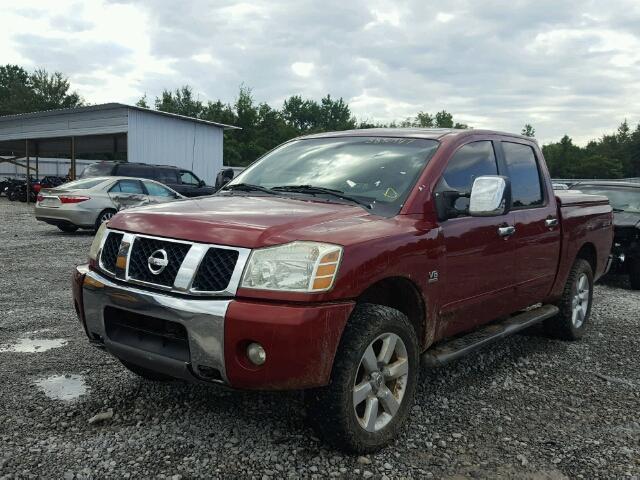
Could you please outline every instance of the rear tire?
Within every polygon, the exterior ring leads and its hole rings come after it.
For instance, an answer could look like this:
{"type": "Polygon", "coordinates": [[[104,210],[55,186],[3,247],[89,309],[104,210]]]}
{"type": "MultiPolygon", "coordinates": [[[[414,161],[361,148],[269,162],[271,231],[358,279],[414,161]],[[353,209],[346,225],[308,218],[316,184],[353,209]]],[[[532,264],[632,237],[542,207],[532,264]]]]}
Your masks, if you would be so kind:
{"type": "Polygon", "coordinates": [[[56,225],[59,230],[66,233],[72,233],[78,230],[78,227],[74,225],[71,225],[63,224],[61,225],[56,225]]]}
{"type": "Polygon", "coordinates": [[[412,404],[418,379],[419,363],[418,340],[414,329],[405,315],[394,309],[384,306],[362,303],[355,308],[344,330],[334,362],[331,381],[328,386],[307,392],[306,399],[309,418],[318,434],[331,445],[341,450],[358,453],[373,452],[387,445],[396,437],[408,415],[412,404]]]}
{"type": "Polygon", "coordinates": [[[566,340],[578,340],[584,335],[590,314],[593,301],[593,273],[590,265],[586,260],[576,259],[569,275],[560,301],[556,304],[560,310],[558,315],[544,322],[545,330],[552,336],[566,340]]]}
{"type": "Polygon", "coordinates": [[[629,277],[631,289],[636,290],[640,290],[640,258],[634,258],[629,265],[629,277]]]}
{"type": "Polygon", "coordinates": [[[117,212],[115,209],[104,209],[98,216],[95,223],[95,230],[98,230],[102,223],[103,223],[110,220],[117,212]]]}
{"type": "Polygon", "coordinates": [[[137,375],[147,380],[161,382],[176,381],[173,377],[149,370],[145,368],[120,359],[120,361],[128,370],[137,375]]]}

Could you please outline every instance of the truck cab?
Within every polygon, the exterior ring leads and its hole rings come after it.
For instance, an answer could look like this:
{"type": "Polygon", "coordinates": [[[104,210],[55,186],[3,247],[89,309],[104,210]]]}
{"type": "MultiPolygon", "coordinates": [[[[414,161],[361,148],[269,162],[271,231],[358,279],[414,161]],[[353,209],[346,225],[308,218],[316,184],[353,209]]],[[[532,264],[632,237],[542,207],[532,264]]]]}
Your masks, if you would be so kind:
{"type": "Polygon", "coordinates": [[[222,383],[234,388],[268,390],[305,389],[310,414],[320,435],[337,448],[359,452],[374,451],[392,440],[408,417],[420,368],[432,368],[541,321],[550,334],[575,341],[585,333],[593,298],[593,283],[607,270],[612,239],[612,211],[606,197],[554,191],[538,143],[527,137],[492,131],[440,129],[371,129],[318,134],[291,140],[263,156],[213,196],[117,213],[97,234],[86,266],[77,267],[74,277],[74,300],[89,341],[120,359],[126,367],[147,378],[179,378],[198,383],[222,383]]]}

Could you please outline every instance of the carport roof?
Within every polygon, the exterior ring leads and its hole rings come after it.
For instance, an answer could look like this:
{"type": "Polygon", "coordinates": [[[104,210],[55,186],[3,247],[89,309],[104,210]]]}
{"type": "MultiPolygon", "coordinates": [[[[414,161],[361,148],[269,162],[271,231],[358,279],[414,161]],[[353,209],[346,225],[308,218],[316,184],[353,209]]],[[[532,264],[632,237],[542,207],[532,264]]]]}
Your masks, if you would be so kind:
{"type": "Polygon", "coordinates": [[[225,129],[241,129],[239,127],[177,114],[150,109],[142,107],[114,102],[110,103],[101,104],[72,108],[41,111],[28,113],[0,116],[0,122],[37,118],[43,118],[49,116],[55,116],[61,114],[109,110],[116,108],[123,108],[143,111],[151,114],[171,117],[193,122],[206,124],[219,127],[225,129]]]}

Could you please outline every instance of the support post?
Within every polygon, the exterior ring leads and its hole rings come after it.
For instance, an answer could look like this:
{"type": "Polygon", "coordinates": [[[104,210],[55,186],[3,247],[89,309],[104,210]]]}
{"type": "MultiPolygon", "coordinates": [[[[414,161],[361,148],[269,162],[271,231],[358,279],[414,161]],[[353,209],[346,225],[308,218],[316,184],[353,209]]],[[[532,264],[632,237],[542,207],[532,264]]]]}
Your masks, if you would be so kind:
{"type": "Polygon", "coordinates": [[[76,179],[76,173],[75,142],[75,137],[71,136],[71,179],[72,181],[76,179]]]}
{"type": "Polygon", "coordinates": [[[40,180],[39,175],[39,144],[37,140],[35,143],[36,164],[36,168],[35,173],[37,181],[38,180],[40,180]]]}
{"type": "Polygon", "coordinates": [[[29,142],[27,138],[25,141],[25,146],[26,168],[26,203],[29,204],[30,196],[30,169],[29,146],[29,142]]]}

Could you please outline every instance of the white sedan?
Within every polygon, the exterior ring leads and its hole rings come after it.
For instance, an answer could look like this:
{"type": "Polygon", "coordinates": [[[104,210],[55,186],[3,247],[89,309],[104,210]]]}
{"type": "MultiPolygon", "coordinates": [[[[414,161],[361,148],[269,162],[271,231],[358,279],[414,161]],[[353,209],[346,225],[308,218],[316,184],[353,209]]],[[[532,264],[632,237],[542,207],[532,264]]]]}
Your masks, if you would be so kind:
{"type": "Polygon", "coordinates": [[[36,219],[56,226],[64,232],[73,232],[79,228],[88,229],[96,229],[104,222],[108,220],[120,210],[129,207],[168,202],[184,198],[181,194],[163,184],[152,180],[127,177],[94,177],[67,183],[51,189],[42,189],[38,195],[35,210],[36,219]]]}

